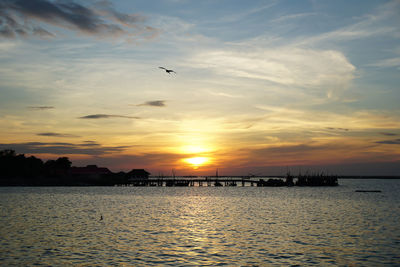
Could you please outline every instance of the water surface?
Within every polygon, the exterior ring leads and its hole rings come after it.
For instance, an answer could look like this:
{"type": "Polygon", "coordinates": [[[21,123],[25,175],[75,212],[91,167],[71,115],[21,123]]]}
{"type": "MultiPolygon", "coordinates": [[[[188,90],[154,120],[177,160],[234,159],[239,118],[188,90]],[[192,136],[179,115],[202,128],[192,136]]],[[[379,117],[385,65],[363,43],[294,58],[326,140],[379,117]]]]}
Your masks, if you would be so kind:
{"type": "Polygon", "coordinates": [[[186,187],[182,188],[148,187],[0,187],[0,264],[4,266],[17,265],[63,265],[106,266],[110,265],[149,266],[169,265],[174,266],[278,266],[282,265],[355,266],[400,265],[400,180],[340,180],[340,187],[283,187],[279,188],[259,187],[186,187]],[[372,190],[381,189],[383,193],[355,193],[355,189],[372,190]]]}

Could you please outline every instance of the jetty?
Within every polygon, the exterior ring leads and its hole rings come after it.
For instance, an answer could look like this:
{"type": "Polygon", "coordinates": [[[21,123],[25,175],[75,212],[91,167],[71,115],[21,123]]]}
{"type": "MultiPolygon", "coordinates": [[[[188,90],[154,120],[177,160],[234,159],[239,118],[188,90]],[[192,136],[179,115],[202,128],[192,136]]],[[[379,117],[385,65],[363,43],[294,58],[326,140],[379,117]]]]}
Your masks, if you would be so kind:
{"type": "Polygon", "coordinates": [[[118,184],[118,186],[148,186],[171,187],[175,187],[196,186],[200,187],[204,186],[223,187],[247,186],[268,187],[297,186],[338,186],[337,176],[305,177],[304,176],[298,177],[286,176],[288,177],[250,177],[210,177],[206,176],[192,177],[194,176],[186,177],[176,177],[155,177],[131,179],[128,183],[118,184]]]}

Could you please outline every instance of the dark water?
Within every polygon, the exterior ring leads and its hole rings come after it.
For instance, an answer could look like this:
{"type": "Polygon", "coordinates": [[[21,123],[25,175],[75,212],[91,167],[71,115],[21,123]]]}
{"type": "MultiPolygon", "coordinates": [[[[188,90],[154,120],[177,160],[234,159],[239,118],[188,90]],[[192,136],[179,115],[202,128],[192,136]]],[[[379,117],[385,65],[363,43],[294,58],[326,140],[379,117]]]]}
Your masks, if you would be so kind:
{"type": "Polygon", "coordinates": [[[292,265],[343,266],[363,266],[400,265],[400,180],[339,180],[341,186],[329,188],[293,187],[289,188],[227,187],[146,188],[132,187],[22,187],[0,188],[0,262],[1,266],[46,265],[56,266],[65,265],[96,266],[122,265],[129,266],[272,266],[292,265]],[[383,193],[355,193],[355,189],[379,189],[383,193]]]}

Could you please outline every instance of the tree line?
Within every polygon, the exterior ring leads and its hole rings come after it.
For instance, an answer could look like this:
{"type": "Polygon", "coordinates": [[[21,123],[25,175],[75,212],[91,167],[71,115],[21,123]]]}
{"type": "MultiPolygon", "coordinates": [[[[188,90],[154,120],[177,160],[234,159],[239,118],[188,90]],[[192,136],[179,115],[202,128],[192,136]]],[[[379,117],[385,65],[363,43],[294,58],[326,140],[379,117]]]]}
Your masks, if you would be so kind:
{"type": "Polygon", "coordinates": [[[55,160],[51,159],[44,162],[43,160],[34,156],[30,156],[28,157],[23,154],[18,154],[11,149],[0,150],[0,186],[5,186],[24,185],[28,186],[43,185],[112,185],[124,182],[125,177],[125,173],[112,173],[102,176],[97,179],[86,179],[83,177],[75,177],[70,174],[70,171],[72,163],[68,157],[60,157],[55,160]]]}

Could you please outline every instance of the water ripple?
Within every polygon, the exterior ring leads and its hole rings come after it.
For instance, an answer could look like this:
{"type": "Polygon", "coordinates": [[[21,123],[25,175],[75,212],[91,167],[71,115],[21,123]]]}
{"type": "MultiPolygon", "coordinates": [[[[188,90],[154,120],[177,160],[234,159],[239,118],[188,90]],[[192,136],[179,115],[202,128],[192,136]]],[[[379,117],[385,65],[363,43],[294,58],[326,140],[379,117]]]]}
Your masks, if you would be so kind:
{"type": "Polygon", "coordinates": [[[364,266],[389,265],[400,265],[400,227],[398,223],[400,215],[400,181],[386,180],[341,180],[342,186],[334,188],[225,188],[113,188],[106,187],[70,188],[0,188],[0,261],[3,266],[20,265],[58,266],[64,265],[101,266],[116,265],[139,266],[280,266],[284,265],[293,266],[315,265],[320,266],[338,266],[359,265],[364,266]],[[383,194],[360,194],[353,191],[362,187],[380,188],[383,194]]]}

